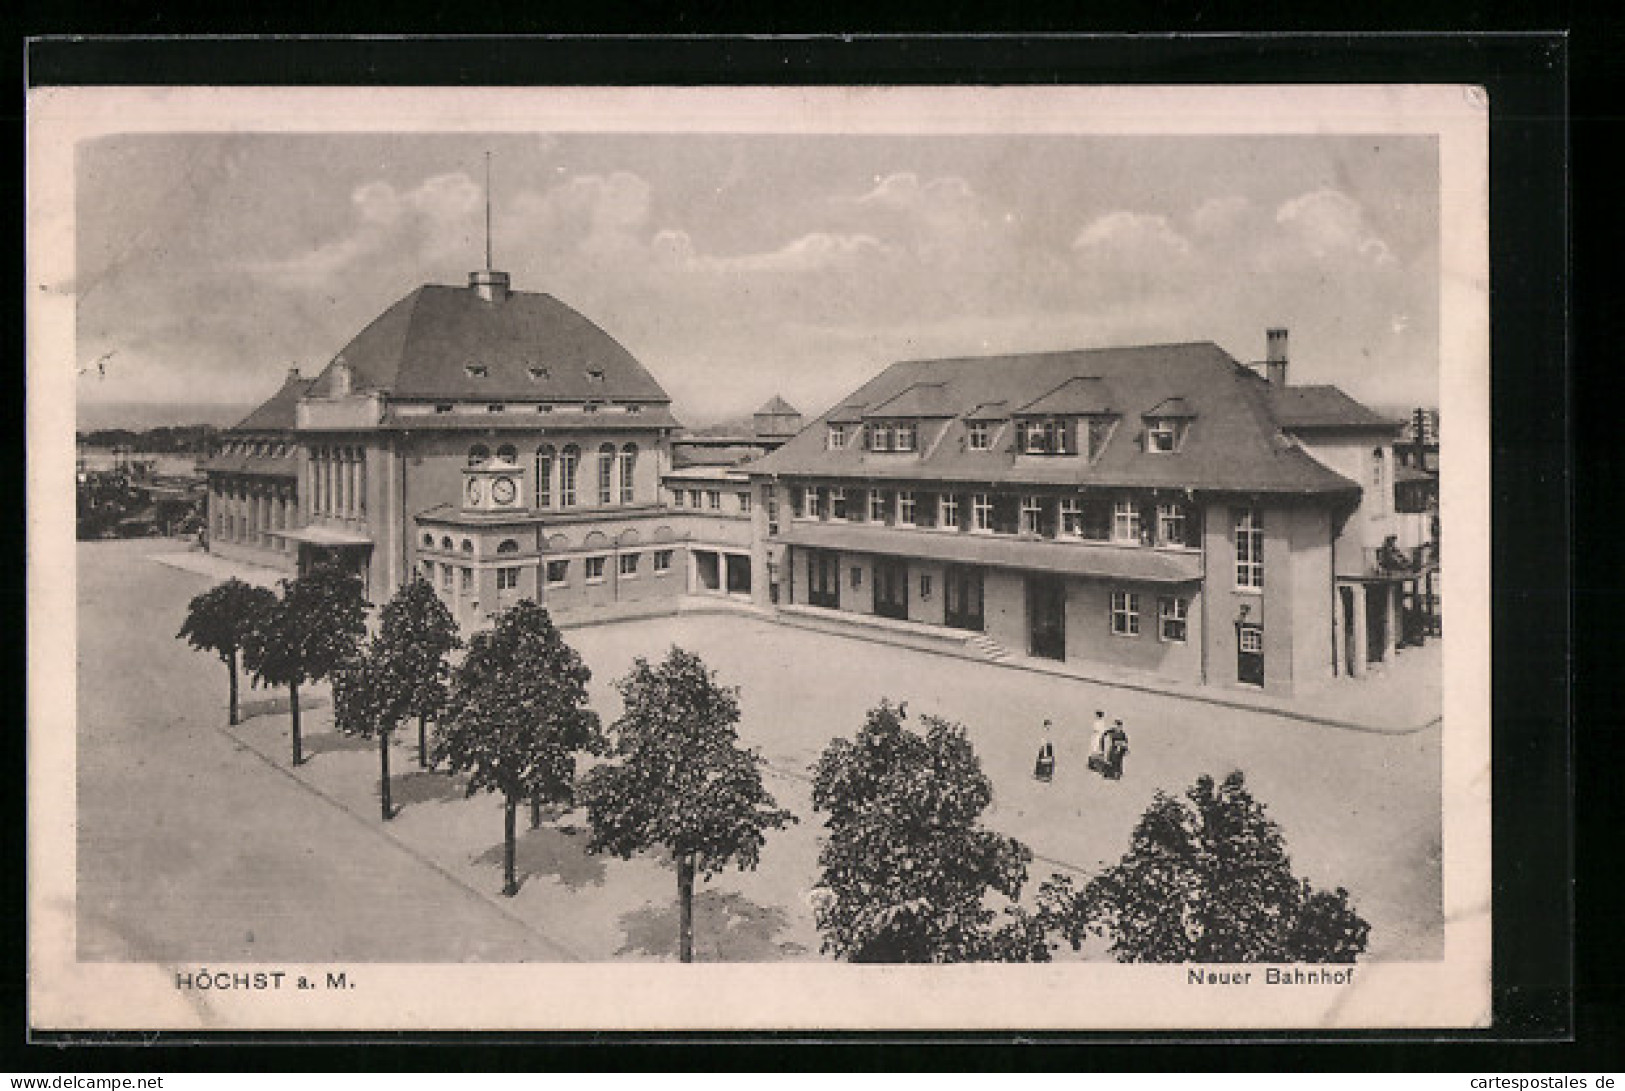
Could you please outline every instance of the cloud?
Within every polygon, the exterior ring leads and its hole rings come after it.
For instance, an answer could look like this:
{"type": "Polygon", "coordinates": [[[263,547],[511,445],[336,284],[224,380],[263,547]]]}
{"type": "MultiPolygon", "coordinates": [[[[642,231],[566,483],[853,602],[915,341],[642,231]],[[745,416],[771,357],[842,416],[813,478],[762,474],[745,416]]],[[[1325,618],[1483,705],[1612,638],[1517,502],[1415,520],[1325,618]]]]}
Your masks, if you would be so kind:
{"type": "Polygon", "coordinates": [[[1360,205],[1341,191],[1323,188],[1286,201],[1278,208],[1275,219],[1289,234],[1290,238],[1306,249],[1309,254],[1317,258],[1354,254],[1380,265],[1392,263],[1395,259],[1388,245],[1369,228],[1360,205]]]}
{"type": "Polygon", "coordinates": [[[657,234],[650,247],[663,267],[692,271],[724,273],[751,272],[794,273],[851,267],[888,254],[888,248],[872,235],[814,232],[803,235],[771,251],[727,256],[697,254],[690,235],[683,231],[667,230],[657,234]]]}
{"type": "Polygon", "coordinates": [[[1206,199],[1191,212],[1188,219],[1193,232],[1207,236],[1223,235],[1232,231],[1244,223],[1252,210],[1252,203],[1244,196],[1225,196],[1206,199]]]}
{"type": "Polygon", "coordinates": [[[1176,230],[1166,216],[1119,210],[1100,216],[1085,226],[1073,240],[1073,249],[1084,253],[1106,251],[1121,253],[1136,253],[1150,256],[1189,255],[1192,249],[1190,242],[1176,230]]]}

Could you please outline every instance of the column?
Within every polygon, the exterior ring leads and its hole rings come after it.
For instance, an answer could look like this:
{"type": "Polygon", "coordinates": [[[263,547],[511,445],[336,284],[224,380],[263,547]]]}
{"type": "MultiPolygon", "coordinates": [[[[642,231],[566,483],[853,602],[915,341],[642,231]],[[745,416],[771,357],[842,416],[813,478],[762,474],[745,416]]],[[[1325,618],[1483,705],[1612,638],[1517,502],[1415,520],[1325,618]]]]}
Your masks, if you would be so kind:
{"type": "Polygon", "coordinates": [[[1387,583],[1383,585],[1385,616],[1385,625],[1383,654],[1385,662],[1392,662],[1397,648],[1400,612],[1398,602],[1399,585],[1395,583],[1387,583]]]}
{"type": "Polygon", "coordinates": [[[1343,600],[1342,588],[1334,582],[1332,598],[1332,648],[1334,676],[1346,675],[1348,671],[1347,650],[1345,643],[1345,632],[1346,616],[1343,600]]]}
{"type": "Polygon", "coordinates": [[[1366,672],[1368,644],[1366,598],[1366,589],[1364,584],[1351,584],[1349,608],[1353,623],[1351,642],[1352,642],[1350,661],[1352,674],[1356,677],[1363,677],[1366,672]]]}

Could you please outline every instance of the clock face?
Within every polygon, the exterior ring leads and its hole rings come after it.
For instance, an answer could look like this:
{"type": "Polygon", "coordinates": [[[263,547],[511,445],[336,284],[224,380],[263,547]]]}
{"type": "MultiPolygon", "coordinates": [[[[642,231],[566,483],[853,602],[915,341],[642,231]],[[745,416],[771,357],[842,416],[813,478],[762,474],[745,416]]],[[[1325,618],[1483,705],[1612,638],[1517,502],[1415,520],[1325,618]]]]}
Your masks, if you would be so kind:
{"type": "Polygon", "coordinates": [[[467,483],[466,488],[467,502],[472,505],[480,503],[483,494],[482,483],[478,478],[470,478],[467,483]]]}
{"type": "Polygon", "coordinates": [[[499,505],[507,505],[513,503],[516,495],[516,486],[514,480],[510,477],[505,476],[496,478],[492,484],[492,500],[499,505]]]}

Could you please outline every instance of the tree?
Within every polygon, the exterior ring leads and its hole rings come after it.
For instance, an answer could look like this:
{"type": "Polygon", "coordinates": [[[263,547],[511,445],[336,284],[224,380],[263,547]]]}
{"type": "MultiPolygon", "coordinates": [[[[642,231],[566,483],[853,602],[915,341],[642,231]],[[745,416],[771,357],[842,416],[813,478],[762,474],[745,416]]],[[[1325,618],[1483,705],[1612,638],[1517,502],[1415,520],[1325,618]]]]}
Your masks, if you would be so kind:
{"type": "Polygon", "coordinates": [[[1180,801],[1159,792],[1133,832],[1129,853],[1078,889],[1067,876],[1054,876],[1040,891],[1041,918],[1077,949],[1090,932],[1110,939],[1110,951],[1121,962],[1352,962],[1365,949],[1370,927],[1351,906],[1346,889],[1320,893],[1293,875],[1281,830],[1246,789],[1243,774],[1237,770],[1216,785],[1211,776],[1201,776],[1180,801]]]}
{"type": "Polygon", "coordinates": [[[282,595],[269,601],[257,616],[244,648],[244,662],[259,683],[289,687],[293,762],[297,767],[303,760],[298,688],[302,685],[327,678],[357,657],[360,642],[366,631],[365,613],[367,606],[358,577],[336,567],[323,565],[296,579],[281,581],[282,595]]]}
{"type": "Polygon", "coordinates": [[[739,708],[736,688],[720,685],[699,657],[674,646],[657,668],[640,657],[616,686],[623,699],[624,713],[612,726],[614,761],[590,770],[577,793],[585,804],[592,829],[588,852],[605,852],[624,859],[649,848],[665,848],[677,865],[679,905],[679,957],[684,963],[693,961],[693,890],[696,873],[708,880],[732,863],[742,871],[757,868],[767,829],[781,829],[796,819],[777,805],[762,784],[759,754],[738,745],[739,708]]]}
{"type": "Polygon", "coordinates": [[[535,797],[568,803],[572,798],[578,752],[600,753],[604,747],[596,714],[587,707],[587,685],[592,675],[575,651],[566,644],[543,607],[525,599],[497,616],[493,629],[475,634],[463,661],[453,674],[451,693],[436,735],[434,759],[446,761],[453,772],[470,772],[468,792],[494,791],[504,800],[504,896],[518,892],[515,870],[515,813],[520,801],[535,797]]]}
{"type": "Polygon", "coordinates": [[[229,678],[229,724],[234,725],[240,723],[238,658],[256,620],[275,597],[270,590],[232,578],[191,599],[187,616],[177,634],[177,639],[186,639],[193,648],[215,652],[227,667],[229,678]]]}
{"type": "Polygon", "coordinates": [[[813,802],[816,809],[829,812],[826,843],[821,851],[816,922],[824,936],[823,950],[855,962],[939,963],[977,961],[1041,962],[1049,959],[1048,943],[1038,920],[1015,905],[1025,881],[1032,852],[1020,842],[981,827],[978,821],[993,792],[962,726],[937,717],[923,716],[924,735],[906,729],[903,711],[884,701],[869,713],[856,739],[832,739],[814,767],[813,802]],[[986,903],[989,890],[1009,901],[998,913],[986,903]]]}
{"type": "Polygon", "coordinates": [[[416,575],[382,607],[379,649],[390,665],[390,675],[403,686],[408,715],[417,718],[419,767],[429,768],[426,721],[439,716],[446,704],[450,671],[448,655],[462,646],[455,619],[436,593],[431,584],[416,575]]]}
{"type": "Polygon", "coordinates": [[[411,684],[396,674],[396,666],[381,637],[369,642],[363,654],[333,673],[333,696],[336,728],[341,732],[365,739],[377,738],[379,745],[381,815],[386,822],[393,817],[390,788],[389,746],[393,732],[410,713],[411,684]]]}

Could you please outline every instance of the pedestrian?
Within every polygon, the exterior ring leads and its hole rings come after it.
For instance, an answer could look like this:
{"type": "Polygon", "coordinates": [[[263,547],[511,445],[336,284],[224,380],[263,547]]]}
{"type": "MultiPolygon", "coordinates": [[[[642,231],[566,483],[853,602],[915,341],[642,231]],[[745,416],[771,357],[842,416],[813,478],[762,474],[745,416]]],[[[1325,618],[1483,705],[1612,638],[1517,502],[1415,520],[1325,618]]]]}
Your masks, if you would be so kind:
{"type": "Polygon", "coordinates": [[[1087,766],[1090,771],[1104,775],[1107,767],[1108,743],[1109,731],[1104,712],[1096,709],[1087,757],[1087,766]]]}
{"type": "Polygon", "coordinates": [[[1120,780],[1123,773],[1123,762],[1129,750],[1127,733],[1123,728],[1121,720],[1116,720],[1106,736],[1108,750],[1105,761],[1104,775],[1113,780],[1120,780]]]}
{"type": "Polygon", "coordinates": [[[1046,719],[1043,726],[1045,733],[1039,748],[1034,770],[1034,778],[1042,782],[1050,782],[1054,777],[1055,761],[1053,745],[1049,736],[1051,721],[1046,719]]]}

